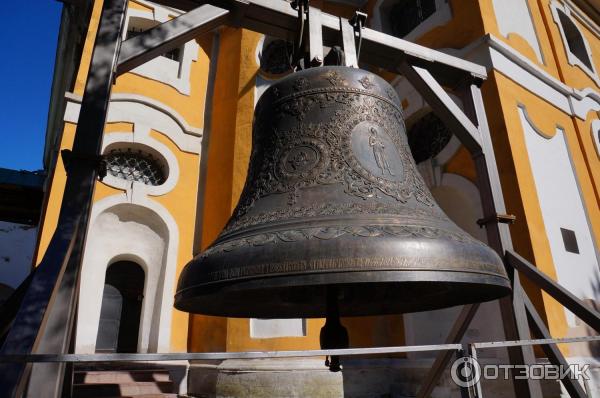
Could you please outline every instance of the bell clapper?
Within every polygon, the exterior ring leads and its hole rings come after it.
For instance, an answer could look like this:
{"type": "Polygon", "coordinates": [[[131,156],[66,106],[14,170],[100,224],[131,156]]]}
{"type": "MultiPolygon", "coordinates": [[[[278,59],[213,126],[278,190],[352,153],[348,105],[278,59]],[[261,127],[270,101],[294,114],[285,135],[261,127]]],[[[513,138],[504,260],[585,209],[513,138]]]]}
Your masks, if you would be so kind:
{"type": "MultiPolygon", "coordinates": [[[[327,289],[326,318],[326,322],[320,332],[320,341],[321,349],[343,349],[349,347],[349,339],[347,329],[340,323],[338,300],[338,289],[330,285],[327,289]]],[[[327,356],[325,362],[325,366],[329,367],[330,371],[337,372],[341,370],[340,361],[339,356],[327,356]]]]}

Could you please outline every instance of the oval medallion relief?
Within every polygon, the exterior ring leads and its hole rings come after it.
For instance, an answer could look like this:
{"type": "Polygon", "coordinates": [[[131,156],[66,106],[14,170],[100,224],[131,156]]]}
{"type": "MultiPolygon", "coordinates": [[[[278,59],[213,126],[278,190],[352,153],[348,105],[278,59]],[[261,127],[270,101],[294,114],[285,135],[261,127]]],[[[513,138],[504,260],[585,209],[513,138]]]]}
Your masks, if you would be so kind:
{"type": "Polygon", "coordinates": [[[361,122],[353,130],[351,134],[351,142],[352,150],[359,164],[363,170],[356,170],[365,177],[370,180],[374,179],[378,181],[385,180],[398,182],[404,180],[404,169],[399,151],[389,135],[382,127],[370,122],[361,122]]]}

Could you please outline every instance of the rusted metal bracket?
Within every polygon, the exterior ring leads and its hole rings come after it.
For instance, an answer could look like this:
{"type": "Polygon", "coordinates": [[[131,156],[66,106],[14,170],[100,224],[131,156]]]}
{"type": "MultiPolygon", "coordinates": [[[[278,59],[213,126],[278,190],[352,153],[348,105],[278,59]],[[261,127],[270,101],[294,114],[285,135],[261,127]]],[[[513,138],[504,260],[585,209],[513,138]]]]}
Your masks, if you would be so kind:
{"type": "Polygon", "coordinates": [[[354,27],[354,31],[358,34],[358,42],[356,46],[356,54],[357,64],[360,57],[360,53],[362,42],[362,36],[363,30],[366,25],[367,18],[367,14],[356,10],[354,15],[349,21],[350,25],[354,27]]]}
{"type": "Polygon", "coordinates": [[[512,224],[516,221],[516,217],[515,215],[507,214],[497,214],[494,216],[492,216],[480,219],[479,219],[475,222],[482,228],[488,224],[491,223],[495,223],[512,224]]]}
{"type": "Polygon", "coordinates": [[[61,157],[67,174],[72,174],[73,169],[83,164],[94,167],[96,169],[98,176],[98,180],[102,181],[107,174],[107,164],[105,156],[101,155],[95,156],[79,155],[68,149],[62,149],[61,152],[61,157]]]}

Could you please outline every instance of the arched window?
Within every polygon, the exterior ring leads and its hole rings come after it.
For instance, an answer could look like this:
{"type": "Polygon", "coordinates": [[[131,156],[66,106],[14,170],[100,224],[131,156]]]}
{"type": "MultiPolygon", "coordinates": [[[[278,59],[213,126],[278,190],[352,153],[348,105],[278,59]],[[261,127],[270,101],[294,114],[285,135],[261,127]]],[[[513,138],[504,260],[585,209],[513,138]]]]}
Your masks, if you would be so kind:
{"type": "Polygon", "coordinates": [[[592,72],[594,70],[585,42],[585,40],[578,28],[568,15],[566,15],[561,9],[556,9],[560,23],[566,42],[569,52],[574,56],[592,72]]]}
{"type": "MultiPolygon", "coordinates": [[[[191,77],[192,63],[198,60],[200,46],[196,41],[192,39],[183,45],[168,51],[132,69],[130,73],[147,78],[171,86],[180,93],[189,96],[191,92],[191,77]]],[[[132,38],[178,16],[179,12],[173,9],[163,7],[149,3],[144,6],[148,9],[129,8],[126,17],[126,26],[123,33],[123,39],[132,38]]]]}
{"type": "Polygon", "coordinates": [[[130,148],[125,149],[113,149],[105,157],[107,164],[107,173],[115,177],[130,181],[135,181],[154,186],[160,185],[164,183],[166,179],[166,174],[163,166],[157,158],[148,153],[138,150],[135,151],[130,148]]]}
{"type": "Polygon", "coordinates": [[[260,54],[260,67],[262,71],[274,75],[278,75],[291,72],[292,68],[291,61],[292,63],[293,43],[279,39],[271,40],[267,41],[266,39],[260,54]]]}
{"type": "MultiPolygon", "coordinates": [[[[140,18],[130,18],[126,34],[126,39],[128,39],[139,35],[145,31],[150,29],[159,24],[156,22],[153,23],[147,20],[144,20],[140,18]]],[[[181,52],[181,48],[176,48],[160,55],[177,62],[180,62],[181,52]]]]}
{"type": "Polygon", "coordinates": [[[417,164],[434,157],[442,151],[450,141],[452,134],[438,117],[434,113],[430,112],[415,123],[407,132],[408,142],[414,159],[417,164]]]}
{"type": "Polygon", "coordinates": [[[435,0],[401,0],[392,6],[389,14],[391,31],[394,36],[403,37],[409,33],[425,20],[436,12],[436,4],[435,0]]]}

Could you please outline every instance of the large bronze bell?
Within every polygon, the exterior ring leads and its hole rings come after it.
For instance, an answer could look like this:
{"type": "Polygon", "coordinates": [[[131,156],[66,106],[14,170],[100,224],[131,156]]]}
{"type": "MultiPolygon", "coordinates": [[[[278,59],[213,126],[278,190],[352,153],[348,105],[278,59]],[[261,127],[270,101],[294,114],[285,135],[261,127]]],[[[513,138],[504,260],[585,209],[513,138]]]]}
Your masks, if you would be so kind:
{"type": "Polygon", "coordinates": [[[292,74],[272,85],[259,100],[255,113],[252,151],[246,184],[234,214],[216,241],[186,266],[180,277],[175,302],[176,308],[189,312],[232,317],[282,318],[297,317],[325,317],[333,293],[337,313],[344,317],[422,311],[494,299],[509,294],[510,288],[502,261],[494,251],[457,227],[439,208],[417,170],[409,149],[399,99],[391,86],[378,76],[363,70],[336,66],[313,68],[292,74]]]}

